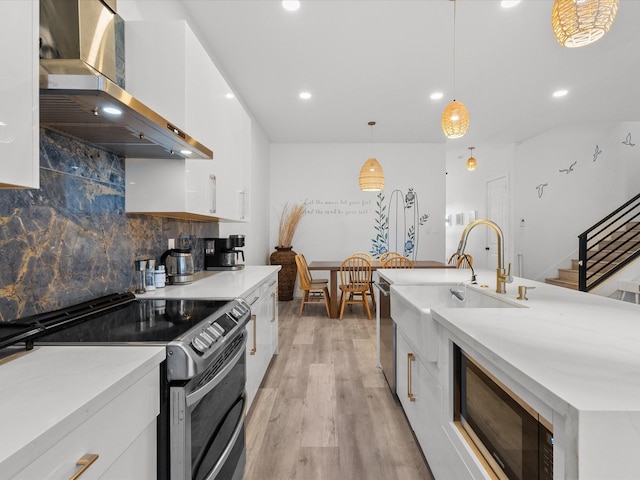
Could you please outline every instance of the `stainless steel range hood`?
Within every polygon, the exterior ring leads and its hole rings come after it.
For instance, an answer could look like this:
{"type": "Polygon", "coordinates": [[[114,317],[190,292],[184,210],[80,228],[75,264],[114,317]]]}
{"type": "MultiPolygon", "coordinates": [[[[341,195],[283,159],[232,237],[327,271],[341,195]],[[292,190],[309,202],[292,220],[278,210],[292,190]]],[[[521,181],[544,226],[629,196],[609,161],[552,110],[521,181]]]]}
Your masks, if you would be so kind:
{"type": "Polygon", "coordinates": [[[124,90],[123,74],[118,78],[117,59],[124,71],[124,43],[116,41],[116,31],[123,32],[121,19],[101,0],[40,0],[40,122],[41,126],[81,139],[125,157],[150,158],[189,158],[198,159],[213,158],[212,151],[188,135],[174,124],[145,105],[124,90]]]}

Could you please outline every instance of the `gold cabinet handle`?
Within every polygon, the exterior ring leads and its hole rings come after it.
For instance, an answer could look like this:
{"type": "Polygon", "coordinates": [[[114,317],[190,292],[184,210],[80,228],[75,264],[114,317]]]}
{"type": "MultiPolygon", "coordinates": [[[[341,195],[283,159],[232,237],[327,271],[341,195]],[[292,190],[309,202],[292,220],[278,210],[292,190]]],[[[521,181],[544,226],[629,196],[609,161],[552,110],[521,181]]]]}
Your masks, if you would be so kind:
{"type": "Polygon", "coordinates": [[[97,454],[91,454],[89,453],[84,455],[76,462],[76,466],[82,467],[69,479],[72,480],[76,480],[98,459],[99,455],[97,454]]]}
{"type": "Polygon", "coordinates": [[[408,380],[407,391],[408,391],[407,395],[409,399],[411,402],[415,402],[417,397],[413,394],[412,389],[412,363],[415,359],[415,355],[413,353],[409,353],[407,354],[408,360],[408,380]]]}
{"type": "Polygon", "coordinates": [[[250,355],[255,355],[257,351],[257,316],[255,315],[251,315],[251,318],[253,322],[253,347],[250,351],[250,355]]]}

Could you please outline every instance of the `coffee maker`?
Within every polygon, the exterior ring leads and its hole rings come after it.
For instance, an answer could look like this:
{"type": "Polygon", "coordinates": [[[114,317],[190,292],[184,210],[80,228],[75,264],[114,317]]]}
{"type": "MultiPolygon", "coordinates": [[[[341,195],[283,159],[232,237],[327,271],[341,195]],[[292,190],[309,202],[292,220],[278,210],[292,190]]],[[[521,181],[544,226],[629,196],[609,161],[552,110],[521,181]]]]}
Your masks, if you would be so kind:
{"type": "Polygon", "coordinates": [[[204,238],[205,252],[205,270],[215,271],[232,270],[239,270],[245,268],[243,263],[238,263],[238,256],[242,256],[242,261],[244,262],[244,251],[237,248],[244,247],[245,243],[244,235],[230,235],[229,237],[223,238],[204,238]]]}

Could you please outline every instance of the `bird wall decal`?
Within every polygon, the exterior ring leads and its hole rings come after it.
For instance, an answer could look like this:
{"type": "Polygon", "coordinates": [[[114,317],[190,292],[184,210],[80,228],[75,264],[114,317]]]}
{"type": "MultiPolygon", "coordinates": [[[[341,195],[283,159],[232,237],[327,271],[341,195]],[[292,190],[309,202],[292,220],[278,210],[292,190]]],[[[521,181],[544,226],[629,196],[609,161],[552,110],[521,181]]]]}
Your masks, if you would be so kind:
{"type": "Polygon", "coordinates": [[[577,161],[574,161],[569,167],[568,169],[560,169],[559,172],[564,172],[564,173],[568,174],[574,171],[574,167],[577,163],[577,161]]]}
{"type": "Polygon", "coordinates": [[[544,184],[540,184],[535,188],[537,189],[538,197],[541,198],[543,194],[544,190],[545,187],[549,185],[546,183],[542,183],[544,184]]]}
{"type": "Polygon", "coordinates": [[[595,149],[593,156],[593,161],[595,162],[600,154],[602,153],[602,151],[599,147],[598,144],[596,144],[595,149]]]}
{"type": "Polygon", "coordinates": [[[631,140],[631,133],[628,133],[624,141],[622,141],[622,144],[627,145],[633,147],[635,146],[635,143],[632,143],[631,140]]]}

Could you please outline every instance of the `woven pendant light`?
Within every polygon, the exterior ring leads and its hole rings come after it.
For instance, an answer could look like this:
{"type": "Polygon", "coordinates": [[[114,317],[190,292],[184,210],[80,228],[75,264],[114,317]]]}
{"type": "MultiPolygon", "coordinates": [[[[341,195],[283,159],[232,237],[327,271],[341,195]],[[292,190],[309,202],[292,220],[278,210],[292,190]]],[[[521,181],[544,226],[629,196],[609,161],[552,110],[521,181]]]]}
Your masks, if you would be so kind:
{"type": "Polygon", "coordinates": [[[475,170],[477,166],[477,162],[475,158],[473,156],[473,152],[472,152],[475,147],[468,147],[470,151],[470,156],[467,160],[467,165],[466,163],[467,170],[471,171],[475,170]]]}
{"type": "Polygon", "coordinates": [[[569,48],[574,48],[584,46],[594,42],[601,38],[611,27],[617,12],[619,0],[555,0],[552,11],[551,23],[557,41],[562,45],[569,48]]]}
{"type": "MultiPolygon", "coordinates": [[[[359,177],[359,186],[361,191],[381,191],[384,187],[384,173],[380,164],[375,158],[371,157],[364,164],[361,169],[359,177]]],[[[367,123],[371,128],[371,137],[373,140],[373,126],[375,126],[376,122],[372,121],[367,123]]]]}
{"type": "Polygon", "coordinates": [[[442,115],[441,123],[444,134],[449,138],[458,138],[465,135],[469,126],[469,115],[465,105],[461,102],[454,100],[446,106],[446,107],[442,115]]]}
{"type": "MultiPolygon", "coordinates": [[[[441,122],[442,130],[447,138],[459,138],[465,135],[469,126],[469,115],[464,103],[454,100],[447,105],[442,114],[441,122]]],[[[456,71],[456,36],[455,32],[456,16],[456,5],[455,0],[452,0],[454,4],[453,35],[453,69],[454,97],[455,95],[456,71]]]]}
{"type": "Polygon", "coordinates": [[[359,181],[359,186],[362,191],[381,191],[384,187],[384,174],[382,168],[379,163],[375,158],[369,158],[364,164],[360,172],[359,181]]]}

